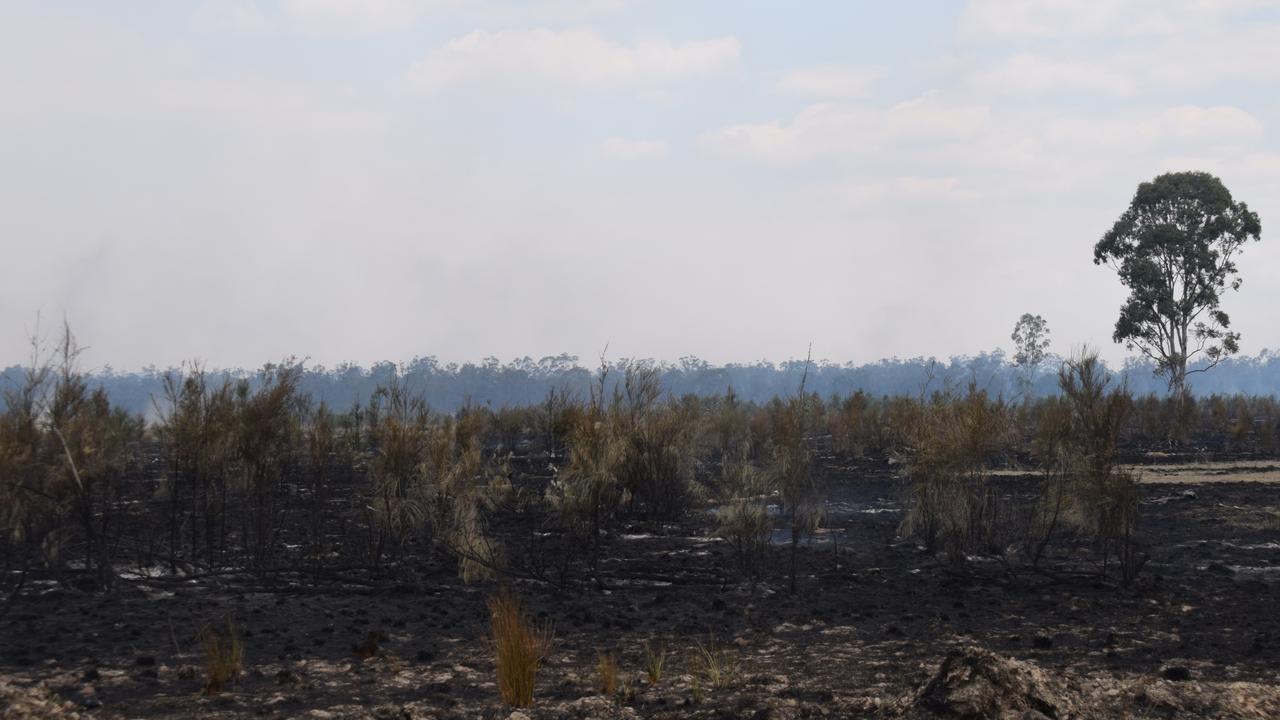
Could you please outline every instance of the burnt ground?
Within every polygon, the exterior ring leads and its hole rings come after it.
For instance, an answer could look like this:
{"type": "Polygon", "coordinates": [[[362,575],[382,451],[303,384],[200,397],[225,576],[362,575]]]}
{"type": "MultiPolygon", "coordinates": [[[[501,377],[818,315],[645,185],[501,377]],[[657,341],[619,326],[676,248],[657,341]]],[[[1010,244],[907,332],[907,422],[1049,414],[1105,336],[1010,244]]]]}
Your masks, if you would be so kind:
{"type": "MultiPolygon", "coordinates": [[[[1053,575],[1011,570],[997,561],[974,560],[957,569],[898,538],[900,482],[880,463],[830,467],[830,531],[800,552],[800,592],[786,591],[786,547],[776,547],[760,581],[741,580],[725,543],[706,539],[711,520],[700,517],[679,525],[629,525],[610,538],[605,554],[606,589],[557,590],[536,582],[516,585],[533,613],[554,623],[557,641],[538,679],[537,701],[527,717],[931,717],[963,707],[924,704],[919,694],[950,649],[973,646],[1025,664],[1057,694],[1032,717],[1278,717],[1280,705],[1280,486],[1269,463],[1214,463],[1188,479],[1153,473],[1143,488],[1142,534],[1151,558],[1138,582],[1127,588],[1077,572],[1090,569],[1080,561],[1053,575]],[[715,687],[692,668],[697,643],[716,643],[732,666],[723,687],[715,687]],[[618,698],[600,697],[594,666],[600,650],[618,652],[624,689],[618,698]],[[665,675],[656,686],[643,679],[643,642],[670,649],[665,675]]],[[[513,712],[499,703],[485,642],[487,585],[466,586],[443,564],[437,573],[413,586],[379,590],[361,586],[251,591],[226,580],[130,581],[108,595],[56,587],[20,601],[0,621],[0,704],[10,716],[155,717],[371,717],[506,718],[513,712]],[[203,697],[196,629],[229,613],[243,631],[247,670],[232,692],[203,697]],[[387,636],[372,659],[358,659],[351,649],[375,629],[387,636]]],[[[1010,493],[1026,486],[1026,478],[1002,478],[1010,493]]]]}

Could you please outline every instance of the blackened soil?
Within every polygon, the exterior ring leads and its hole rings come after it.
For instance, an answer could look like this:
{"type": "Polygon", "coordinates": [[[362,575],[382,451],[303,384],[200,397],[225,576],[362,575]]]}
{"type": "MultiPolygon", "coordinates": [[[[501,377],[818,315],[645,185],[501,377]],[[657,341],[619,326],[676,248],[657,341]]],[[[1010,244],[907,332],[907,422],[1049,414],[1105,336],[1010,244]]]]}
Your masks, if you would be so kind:
{"type": "MultiPolygon", "coordinates": [[[[831,508],[824,532],[798,550],[798,592],[788,592],[789,546],[775,545],[757,579],[744,578],[727,544],[708,539],[711,517],[700,515],[676,526],[630,525],[611,536],[603,554],[606,586],[557,589],[533,581],[516,584],[533,614],[556,625],[555,649],[538,676],[537,700],[529,717],[786,717],[933,716],[914,700],[949,648],[968,642],[1034,665],[1063,681],[1075,698],[1061,717],[1267,717],[1280,673],[1280,485],[1224,475],[1219,483],[1143,484],[1142,541],[1149,559],[1139,580],[1129,588],[1103,577],[1089,547],[1063,547],[1036,573],[1022,563],[973,558],[956,566],[898,537],[902,487],[883,463],[829,463],[831,508]],[[619,654],[622,690],[617,698],[601,698],[595,667],[601,650],[619,654]],[[663,676],[655,685],[644,677],[644,642],[669,652],[663,676]],[[723,686],[717,688],[697,660],[701,644],[727,664],[723,686]]],[[[508,717],[498,698],[485,638],[487,585],[465,585],[442,563],[436,573],[393,591],[355,585],[265,592],[217,577],[178,582],[130,581],[105,596],[57,588],[19,601],[0,621],[0,676],[12,692],[39,684],[84,717],[508,717]],[[231,616],[243,633],[247,673],[230,692],[202,696],[202,657],[194,635],[203,624],[231,616]],[[375,630],[385,637],[368,660],[352,653],[375,630]]],[[[1028,478],[1001,479],[1005,494],[1026,493],[1028,478]]]]}

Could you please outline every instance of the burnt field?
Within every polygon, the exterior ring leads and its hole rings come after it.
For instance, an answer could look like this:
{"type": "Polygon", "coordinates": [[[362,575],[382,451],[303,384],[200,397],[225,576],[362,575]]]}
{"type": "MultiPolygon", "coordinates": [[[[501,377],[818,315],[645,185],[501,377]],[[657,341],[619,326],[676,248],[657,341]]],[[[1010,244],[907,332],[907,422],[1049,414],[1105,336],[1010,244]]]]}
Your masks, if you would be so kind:
{"type": "Polygon", "coordinates": [[[298,391],[296,367],[269,366],[256,383],[215,384],[198,371],[170,376],[160,416],[149,423],[121,412],[70,368],[32,373],[0,418],[0,487],[5,532],[0,537],[0,697],[8,717],[630,717],[1274,717],[1279,715],[1280,407],[1272,397],[1138,398],[1110,385],[1095,357],[1064,364],[1058,396],[1009,402],[970,385],[906,397],[821,397],[804,391],[757,406],[733,396],[666,396],[651,365],[603,366],[588,398],[555,391],[539,406],[433,413],[422,396],[393,381],[347,412],[334,412],[298,391]]]}
{"type": "MultiPolygon", "coordinates": [[[[882,457],[850,462],[827,456],[816,462],[828,489],[824,527],[799,547],[797,593],[788,593],[786,537],[776,537],[755,578],[744,578],[729,542],[714,537],[714,517],[694,511],[678,522],[625,522],[607,534],[601,549],[600,583],[559,587],[538,580],[512,580],[534,617],[552,622],[556,637],[539,674],[530,717],[930,717],[963,714],[972,702],[976,713],[1035,710],[1048,717],[1273,717],[1280,712],[1280,483],[1280,464],[1264,460],[1165,461],[1141,470],[1141,533],[1149,559],[1139,577],[1126,587],[1092,573],[1087,561],[1036,572],[979,556],[958,564],[934,557],[900,532],[906,483],[882,457]],[[929,686],[948,654],[975,667],[980,681],[929,686]],[[601,653],[617,658],[617,688],[602,693],[601,653]],[[665,665],[655,682],[646,672],[665,651],[665,665]]],[[[453,562],[443,558],[417,566],[413,580],[374,584],[369,575],[311,580],[283,574],[268,586],[244,573],[126,573],[109,594],[41,581],[16,600],[3,619],[5,641],[0,663],[9,716],[164,717],[508,717],[495,684],[485,599],[493,583],[463,583],[453,562]],[[203,693],[205,658],[195,637],[198,627],[232,617],[244,646],[242,677],[224,693],[203,693]]],[[[996,480],[1001,494],[1029,497],[1029,477],[1007,472],[996,480]]],[[[517,485],[544,486],[550,478],[531,462],[515,475],[517,485]]]]}

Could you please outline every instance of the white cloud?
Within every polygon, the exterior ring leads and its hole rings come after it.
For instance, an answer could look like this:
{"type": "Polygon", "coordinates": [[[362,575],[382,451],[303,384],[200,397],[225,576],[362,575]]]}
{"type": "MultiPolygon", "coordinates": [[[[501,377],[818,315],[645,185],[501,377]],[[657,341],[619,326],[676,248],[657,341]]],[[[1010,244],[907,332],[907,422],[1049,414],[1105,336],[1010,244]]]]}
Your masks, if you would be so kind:
{"type": "Polygon", "coordinates": [[[1260,84],[1280,82],[1280,0],[993,0],[971,0],[959,23],[960,35],[976,41],[976,57],[991,56],[992,41],[1005,41],[1019,48],[1016,52],[969,69],[963,80],[972,90],[1007,95],[1100,94],[1119,98],[1201,90],[1232,82],[1260,84]]]}
{"type": "Polygon", "coordinates": [[[834,203],[865,209],[895,199],[908,203],[925,198],[965,201],[980,196],[1000,202],[1016,197],[1030,200],[1056,195],[1081,193],[1081,189],[1121,178],[1134,182],[1151,176],[1175,157],[1207,158],[1204,167],[1248,167],[1251,178],[1268,165],[1264,158],[1245,163],[1265,137],[1265,127],[1257,116],[1235,106],[1151,106],[1096,112],[1068,112],[1031,108],[1006,108],[967,104],[964,99],[933,93],[887,107],[848,103],[818,103],[805,108],[789,120],[728,126],[702,135],[699,144],[709,154],[759,165],[765,174],[781,166],[826,177],[827,193],[834,203]]]}
{"type": "Polygon", "coordinates": [[[779,80],[778,89],[786,93],[821,98],[838,98],[859,97],[867,94],[875,82],[883,76],[884,70],[878,67],[862,67],[839,65],[825,65],[800,69],[788,73],[779,80]]]}
{"type": "Polygon", "coordinates": [[[506,21],[567,22],[576,23],[621,12],[630,4],[630,0],[516,0],[507,2],[490,2],[480,7],[476,14],[484,19],[506,21]]]}
{"type": "Polygon", "coordinates": [[[1014,95],[1028,94],[1049,95],[1057,93],[1095,93],[1113,96],[1138,96],[1146,94],[1199,90],[1230,82],[1262,84],[1280,81],[1280,23],[1256,25],[1238,30],[1181,36],[1159,40],[1136,49],[1078,48],[1021,52],[1003,59],[989,67],[973,71],[967,78],[967,83],[978,91],[1014,95]]]}
{"type": "Polygon", "coordinates": [[[977,72],[970,80],[982,89],[1004,94],[1042,94],[1067,91],[1095,92],[1112,95],[1131,95],[1137,90],[1134,79],[1103,61],[1091,59],[1061,59],[1034,53],[1019,53],[988,69],[977,72]]]}
{"type": "Polygon", "coordinates": [[[1228,106],[1201,107],[1188,105],[1166,108],[1131,109],[1106,115],[1060,114],[1037,121],[1024,119],[1021,135],[1032,145],[1040,168],[1053,168],[1065,173],[1077,168],[1095,167],[1109,163],[1159,166],[1171,155],[1179,155],[1193,150],[1209,157],[1228,158],[1239,156],[1261,137],[1264,127],[1256,117],[1241,109],[1228,106]]]}
{"type": "Polygon", "coordinates": [[[430,14],[460,9],[469,5],[469,0],[282,0],[281,7],[285,15],[293,24],[307,31],[325,33],[381,33],[402,30],[412,27],[430,14]]]}
{"type": "Polygon", "coordinates": [[[430,94],[461,88],[523,92],[574,91],[650,90],[671,81],[715,75],[735,65],[742,49],[736,38],[728,37],[675,44],[663,39],[647,38],[628,45],[614,42],[585,27],[560,31],[542,28],[493,32],[478,30],[435,49],[409,71],[408,81],[415,90],[430,94]]]}
{"type": "MultiPolygon", "coordinates": [[[[402,31],[412,28],[430,17],[445,16],[485,23],[493,22],[506,23],[530,22],[547,23],[578,23],[620,12],[629,5],[630,0],[281,0],[281,11],[289,24],[308,32],[327,34],[372,34],[402,31]]],[[[235,0],[209,0],[218,4],[226,4],[235,0]]]]}
{"type": "Polygon", "coordinates": [[[889,202],[904,201],[911,202],[922,200],[966,197],[973,194],[962,188],[960,180],[955,177],[923,177],[907,176],[878,178],[873,180],[857,180],[837,185],[834,191],[836,201],[843,205],[862,206],[873,206],[889,202]]]}
{"type": "Polygon", "coordinates": [[[890,107],[881,120],[882,129],[886,138],[904,142],[962,141],[972,137],[987,127],[991,109],[984,104],[957,103],[946,100],[938,93],[931,92],[909,101],[902,102],[890,107]]]}
{"type": "Polygon", "coordinates": [[[1128,37],[1151,35],[1175,35],[1218,26],[1228,18],[1241,13],[1280,6],[1276,0],[970,0],[958,24],[963,35],[1028,40],[1055,38],[1128,37]]]}
{"type": "Polygon", "coordinates": [[[1255,116],[1239,108],[1230,106],[1219,106],[1205,107],[1186,105],[1163,110],[1161,119],[1168,138],[1178,142],[1202,142],[1222,144],[1248,143],[1257,139],[1263,134],[1264,124],[1255,116]]]}
{"type": "Polygon", "coordinates": [[[666,141],[619,138],[609,138],[601,142],[600,147],[601,154],[609,158],[627,160],[648,159],[665,157],[667,153],[666,141]]]}
{"type": "Polygon", "coordinates": [[[702,136],[700,140],[703,147],[714,154],[734,157],[770,164],[788,164],[823,158],[878,154],[895,147],[907,145],[922,148],[942,142],[964,141],[978,134],[986,125],[990,112],[987,106],[942,101],[934,92],[885,108],[844,103],[820,103],[808,106],[788,123],[774,122],[729,126],[702,136]]]}
{"type": "MultiPolygon", "coordinates": [[[[699,139],[700,146],[712,154],[770,164],[788,164],[808,159],[809,151],[800,141],[801,130],[794,124],[790,126],[774,121],[769,123],[732,125],[702,135],[699,139]]],[[[804,120],[803,116],[797,118],[797,122],[804,120]]]]}
{"type": "Polygon", "coordinates": [[[196,9],[193,20],[197,27],[215,31],[227,31],[245,33],[259,32],[268,29],[271,25],[271,21],[255,0],[206,0],[196,9]]]}

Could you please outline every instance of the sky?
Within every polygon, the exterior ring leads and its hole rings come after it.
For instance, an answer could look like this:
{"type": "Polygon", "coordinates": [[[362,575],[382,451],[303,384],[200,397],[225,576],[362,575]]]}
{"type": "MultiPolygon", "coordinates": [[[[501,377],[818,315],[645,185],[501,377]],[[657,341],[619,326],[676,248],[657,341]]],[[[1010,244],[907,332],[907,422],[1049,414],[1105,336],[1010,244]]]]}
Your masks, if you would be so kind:
{"type": "Polygon", "coordinates": [[[1267,230],[1280,219],[1280,0],[946,0],[909,2],[714,0],[207,0],[191,2],[3,0],[0,14],[0,366],[26,360],[30,336],[68,321],[93,366],[128,370],[200,359],[215,367],[252,367],[293,355],[327,366],[434,355],[449,362],[555,354],[676,359],[690,354],[717,363],[813,356],[838,362],[1011,350],[1011,327],[1024,311],[1044,315],[1059,353],[1088,342],[1115,363],[1127,354],[1109,339],[1125,291],[1112,270],[1092,263],[1092,246],[1124,210],[1138,184],[1168,170],[1209,170],[1262,217],[1263,237],[1239,258],[1243,287],[1223,300],[1247,354],[1280,347],[1280,244],[1267,230]]]}

